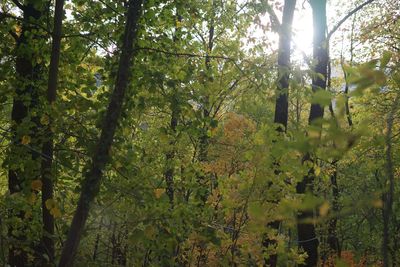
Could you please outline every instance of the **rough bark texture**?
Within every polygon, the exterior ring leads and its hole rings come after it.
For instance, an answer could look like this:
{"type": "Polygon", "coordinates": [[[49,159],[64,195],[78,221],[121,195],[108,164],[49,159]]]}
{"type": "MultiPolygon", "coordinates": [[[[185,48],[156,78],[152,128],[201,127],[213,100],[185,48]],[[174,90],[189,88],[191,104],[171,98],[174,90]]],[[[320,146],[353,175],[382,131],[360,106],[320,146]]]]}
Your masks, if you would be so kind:
{"type": "MultiPolygon", "coordinates": [[[[275,108],[274,123],[279,124],[277,131],[282,132],[286,132],[288,121],[288,103],[290,67],[291,46],[292,32],[292,25],[295,7],[296,5],[296,0],[285,0],[283,12],[282,21],[279,32],[278,68],[278,76],[276,97],[275,108]]],[[[265,261],[265,265],[273,267],[277,266],[278,259],[277,254],[273,254],[265,261]]],[[[267,247],[272,246],[276,246],[276,241],[268,238],[263,242],[263,246],[267,247]]],[[[268,227],[275,229],[279,229],[280,222],[274,221],[268,224],[268,227]]],[[[277,174],[280,173],[278,169],[277,174]]]]}
{"type": "MultiPolygon", "coordinates": [[[[41,65],[37,63],[37,59],[38,51],[27,51],[27,47],[32,47],[31,43],[38,37],[35,35],[30,35],[36,29],[32,22],[41,19],[42,13],[28,0],[26,5],[22,6],[23,16],[21,28],[21,34],[17,40],[16,49],[16,89],[11,114],[12,145],[10,147],[10,162],[19,162],[23,161],[23,164],[36,159],[38,155],[20,144],[22,136],[18,131],[27,120],[30,122],[29,129],[33,132],[35,132],[34,128],[36,123],[30,113],[38,105],[38,87],[37,83],[40,79],[41,65]]],[[[19,229],[20,234],[16,235],[13,234],[14,227],[10,226],[9,232],[14,242],[10,245],[8,259],[10,266],[28,266],[28,257],[27,252],[23,250],[22,245],[26,240],[24,229],[19,229]]],[[[8,188],[10,194],[30,191],[30,184],[26,177],[34,177],[33,173],[27,174],[30,168],[15,168],[9,165],[8,176],[8,188]]],[[[24,222],[24,211],[20,210],[16,213],[24,222]]],[[[32,247],[33,251],[36,248],[32,247]]]]}
{"type": "Polygon", "coordinates": [[[134,41],[136,40],[138,25],[143,3],[143,0],[130,0],[128,4],[127,20],[126,22],[124,36],[118,68],[114,91],[111,96],[110,102],[105,116],[101,130],[101,134],[92,157],[91,164],[89,170],[85,175],[85,179],[82,186],[82,190],[69,232],[60,257],[59,266],[72,266],[85,225],[89,212],[90,205],[99,191],[103,171],[109,157],[109,152],[111,147],[121,111],[126,89],[128,86],[130,78],[130,69],[134,52],[134,41]]]}
{"type": "MultiPolygon", "coordinates": [[[[50,262],[54,262],[54,242],[53,238],[54,232],[54,217],[50,214],[50,210],[46,206],[46,201],[53,198],[53,179],[52,175],[53,155],[53,134],[50,128],[51,119],[44,132],[45,140],[42,147],[42,154],[47,156],[42,158],[41,167],[42,191],[42,209],[43,229],[42,244],[44,249],[43,253],[47,254],[50,262]]],[[[57,84],[58,80],[61,39],[64,0],[57,0],[55,4],[54,27],[52,37],[52,47],[49,70],[47,94],[47,101],[50,109],[56,98],[57,84]]]]}
{"type": "MultiPolygon", "coordinates": [[[[315,74],[312,81],[312,88],[313,92],[326,89],[328,62],[328,46],[326,32],[326,0],[312,0],[310,1],[313,12],[314,35],[313,40],[313,58],[315,66],[314,70],[315,74]]],[[[308,256],[303,266],[317,266],[318,260],[318,240],[316,237],[315,225],[302,222],[313,217],[313,211],[303,211],[298,214],[298,238],[299,246],[306,252],[308,256]]],[[[302,194],[308,191],[312,191],[312,186],[314,179],[314,170],[312,169],[297,186],[297,192],[302,194]]],[[[311,105],[309,117],[309,124],[314,124],[316,120],[323,118],[324,112],[324,107],[315,103],[311,105]]],[[[305,160],[310,160],[310,155],[306,155],[305,160]]]]}

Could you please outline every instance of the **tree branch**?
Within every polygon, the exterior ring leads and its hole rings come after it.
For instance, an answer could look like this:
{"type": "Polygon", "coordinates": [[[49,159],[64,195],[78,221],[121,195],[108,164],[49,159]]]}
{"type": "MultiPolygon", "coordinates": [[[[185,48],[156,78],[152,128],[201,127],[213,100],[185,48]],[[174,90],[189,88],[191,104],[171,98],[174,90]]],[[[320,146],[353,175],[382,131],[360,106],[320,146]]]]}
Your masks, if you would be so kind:
{"type": "Polygon", "coordinates": [[[268,2],[266,3],[267,7],[267,11],[270,17],[271,22],[273,31],[280,33],[281,24],[278,17],[277,16],[273,9],[269,4],[268,2]]]}
{"type": "Polygon", "coordinates": [[[358,6],[352,10],[339,21],[329,32],[327,36],[328,41],[331,37],[340,27],[347,19],[360,10],[367,5],[373,2],[375,0],[368,0],[362,4],[358,6]]]}
{"type": "Polygon", "coordinates": [[[1,21],[6,18],[12,18],[10,19],[20,20],[21,22],[22,18],[16,16],[9,13],[7,13],[0,11],[0,21],[1,21]]]}
{"type": "Polygon", "coordinates": [[[25,8],[26,7],[17,0],[12,0],[12,1],[19,9],[24,10],[25,8]]]}

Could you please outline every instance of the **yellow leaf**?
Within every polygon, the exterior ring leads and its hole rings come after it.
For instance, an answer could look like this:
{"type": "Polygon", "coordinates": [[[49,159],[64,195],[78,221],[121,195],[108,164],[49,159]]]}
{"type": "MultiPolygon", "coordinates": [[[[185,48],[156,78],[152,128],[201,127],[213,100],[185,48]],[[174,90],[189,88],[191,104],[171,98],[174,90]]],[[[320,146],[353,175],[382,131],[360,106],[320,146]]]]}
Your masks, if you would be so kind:
{"type": "Polygon", "coordinates": [[[382,208],[383,206],[383,201],[381,199],[377,199],[372,202],[372,206],[376,208],[382,208]]]}
{"type": "Polygon", "coordinates": [[[36,191],[40,191],[42,188],[42,181],[38,179],[31,182],[31,188],[36,191]]]}
{"type": "Polygon", "coordinates": [[[115,162],[115,167],[116,169],[120,169],[122,166],[122,164],[118,161],[115,162]]]}
{"type": "Polygon", "coordinates": [[[56,207],[56,204],[54,200],[52,199],[48,199],[45,201],[45,205],[48,210],[50,210],[56,207]]]}
{"type": "Polygon", "coordinates": [[[50,210],[50,214],[53,215],[54,218],[58,218],[62,216],[60,215],[62,215],[60,210],[58,209],[60,208],[55,207],[50,210]]]}
{"type": "Polygon", "coordinates": [[[36,201],[36,195],[37,194],[34,193],[30,194],[30,195],[28,199],[28,201],[30,204],[34,204],[36,201]]]}
{"type": "Polygon", "coordinates": [[[319,210],[320,216],[325,217],[328,213],[330,206],[328,202],[324,202],[319,208],[319,210]]]}
{"type": "Polygon", "coordinates": [[[24,135],[22,138],[21,143],[24,145],[26,145],[30,143],[31,141],[31,140],[30,136],[24,135]]]}
{"type": "Polygon", "coordinates": [[[163,188],[156,188],[158,189],[154,189],[154,194],[157,199],[159,199],[165,191],[165,189],[163,188]]]}
{"type": "Polygon", "coordinates": [[[31,218],[32,216],[32,212],[31,211],[27,211],[24,215],[24,218],[27,219],[31,218]]]}
{"type": "Polygon", "coordinates": [[[153,226],[149,226],[145,228],[144,233],[147,238],[152,238],[156,232],[156,230],[153,226]]]}
{"type": "Polygon", "coordinates": [[[49,117],[45,114],[41,117],[40,122],[42,125],[48,125],[49,123],[49,117]]]}
{"type": "Polygon", "coordinates": [[[320,136],[320,131],[312,129],[311,128],[308,132],[308,136],[313,139],[319,138],[320,136]]]}
{"type": "Polygon", "coordinates": [[[314,172],[316,176],[319,176],[321,172],[321,168],[319,166],[315,166],[314,168],[314,172]]]}

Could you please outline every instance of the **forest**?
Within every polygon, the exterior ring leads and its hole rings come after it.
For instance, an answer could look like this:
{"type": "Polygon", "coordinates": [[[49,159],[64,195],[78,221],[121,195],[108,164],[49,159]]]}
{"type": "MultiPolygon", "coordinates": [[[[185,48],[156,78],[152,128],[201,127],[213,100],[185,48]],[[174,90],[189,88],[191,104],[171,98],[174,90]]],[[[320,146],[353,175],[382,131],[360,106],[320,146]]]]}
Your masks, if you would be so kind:
{"type": "Polygon", "coordinates": [[[400,0],[55,0],[0,0],[0,266],[10,267],[41,266],[94,266],[180,266],[184,267],[225,266],[313,266],[327,267],[400,266],[400,74],[400,0]]]}

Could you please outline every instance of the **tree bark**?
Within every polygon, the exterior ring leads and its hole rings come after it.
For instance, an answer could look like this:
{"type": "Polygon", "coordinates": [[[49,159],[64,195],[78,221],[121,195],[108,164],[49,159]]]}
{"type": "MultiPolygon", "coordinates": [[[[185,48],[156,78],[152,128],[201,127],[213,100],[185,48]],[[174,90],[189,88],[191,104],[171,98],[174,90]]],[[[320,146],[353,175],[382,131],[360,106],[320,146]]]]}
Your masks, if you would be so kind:
{"type": "MultiPolygon", "coordinates": [[[[49,124],[45,126],[44,138],[48,138],[44,142],[42,148],[42,154],[47,156],[42,158],[41,165],[42,193],[42,217],[43,223],[42,244],[44,249],[43,253],[47,254],[49,261],[54,263],[54,217],[50,214],[50,210],[46,206],[46,201],[53,198],[53,179],[52,175],[53,155],[53,134],[51,130],[51,125],[50,112],[49,115],[49,124]]],[[[52,47],[49,70],[47,94],[47,99],[49,110],[56,99],[57,86],[59,69],[59,64],[61,41],[62,28],[63,12],[64,0],[57,0],[55,4],[54,25],[52,36],[52,47]]]]}
{"type": "MultiPolygon", "coordinates": [[[[170,105],[171,114],[170,123],[170,128],[173,140],[169,143],[170,147],[168,152],[165,154],[166,158],[166,170],[164,174],[165,179],[166,183],[166,193],[169,199],[171,207],[172,209],[174,206],[174,168],[173,163],[175,156],[176,133],[176,129],[178,125],[180,113],[178,89],[175,83],[171,88],[172,90],[170,105]]],[[[175,25],[175,32],[173,38],[173,42],[176,43],[181,35],[178,25],[175,25]]],[[[182,17],[179,15],[178,8],[178,4],[176,7],[177,10],[175,15],[177,23],[182,21],[182,17]]]]}
{"type": "MultiPolygon", "coordinates": [[[[278,76],[275,107],[274,123],[279,124],[277,131],[282,133],[287,131],[288,117],[288,101],[289,89],[290,67],[291,49],[292,29],[292,25],[295,7],[296,7],[296,0],[285,0],[281,25],[279,28],[279,39],[278,62],[278,76]]],[[[277,266],[277,254],[273,254],[265,261],[265,265],[273,267],[277,266]]],[[[272,246],[276,246],[276,241],[268,238],[263,242],[263,246],[267,247],[272,246]]],[[[268,224],[268,227],[278,230],[280,223],[279,221],[274,221],[268,224]]],[[[277,170],[277,174],[279,174],[279,170],[277,170]]]]}
{"type": "Polygon", "coordinates": [[[86,222],[88,217],[90,206],[100,189],[100,184],[104,168],[108,162],[110,150],[122,108],[125,92],[130,80],[130,70],[134,53],[134,43],[137,36],[138,26],[143,4],[143,0],[129,0],[128,5],[127,18],[125,28],[123,41],[114,91],[111,96],[110,102],[102,125],[100,137],[95,149],[95,153],[93,154],[89,170],[86,174],[78,204],[77,208],[72,221],[68,236],[62,251],[59,263],[59,267],[72,266],[86,222]]]}
{"type": "Polygon", "coordinates": [[[330,176],[332,191],[332,195],[333,199],[332,204],[332,211],[335,213],[333,218],[329,220],[328,229],[328,244],[332,255],[340,256],[341,251],[340,246],[339,240],[337,236],[337,214],[339,211],[339,189],[337,181],[337,163],[334,163],[334,169],[335,167],[334,173],[330,176]]]}
{"type": "MultiPolygon", "coordinates": [[[[320,90],[325,90],[326,88],[328,63],[329,58],[328,53],[328,42],[326,32],[326,0],[311,0],[310,3],[312,8],[313,16],[314,33],[313,42],[313,59],[315,63],[314,72],[314,76],[312,80],[312,89],[314,93],[320,90]]],[[[303,211],[298,214],[298,237],[299,247],[303,249],[307,254],[308,256],[303,266],[317,266],[318,260],[318,240],[316,236],[315,226],[310,223],[305,223],[304,220],[310,219],[314,216],[312,211],[303,211]]],[[[303,194],[308,191],[312,191],[312,186],[314,179],[314,171],[312,168],[303,179],[296,187],[297,193],[303,194]]],[[[324,107],[319,104],[312,103],[308,120],[310,125],[315,124],[317,119],[322,119],[324,114],[324,107]]],[[[311,155],[305,155],[304,161],[311,160],[311,155]]]]}
{"type": "Polygon", "coordinates": [[[292,30],[292,25],[295,7],[296,5],[296,0],[285,0],[283,12],[282,23],[280,29],[279,39],[278,62],[278,75],[277,94],[276,98],[275,107],[274,123],[277,123],[283,126],[283,128],[279,128],[279,131],[286,131],[287,127],[288,119],[288,104],[290,67],[291,50],[292,30]]]}
{"type": "MultiPolygon", "coordinates": [[[[29,130],[26,134],[29,135],[36,133],[37,122],[31,112],[38,106],[39,96],[39,90],[37,82],[40,80],[41,66],[37,59],[39,55],[39,51],[33,51],[29,48],[33,47],[32,43],[40,38],[35,34],[31,33],[38,29],[31,21],[38,22],[42,16],[42,12],[36,8],[32,1],[28,1],[25,5],[18,6],[23,10],[23,16],[20,35],[17,39],[16,48],[16,79],[17,83],[11,113],[11,120],[12,142],[9,153],[9,162],[21,162],[23,166],[28,166],[30,161],[35,161],[38,155],[26,146],[21,146],[21,141],[22,137],[18,130],[27,126],[29,130]]],[[[9,266],[28,266],[28,256],[21,243],[27,241],[25,229],[19,230],[11,225],[9,229],[9,236],[16,241],[10,245],[8,259],[9,266]],[[16,235],[12,233],[14,229],[22,232],[16,235]]],[[[26,177],[36,177],[35,173],[36,169],[20,167],[15,168],[9,165],[8,174],[8,188],[10,194],[30,192],[30,180],[26,177]]],[[[22,209],[17,211],[15,210],[10,212],[10,216],[18,216],[23,222],[25,213],[22,209]]],[[[33,243],[29,246],[35,251],[33,243]]]]}

